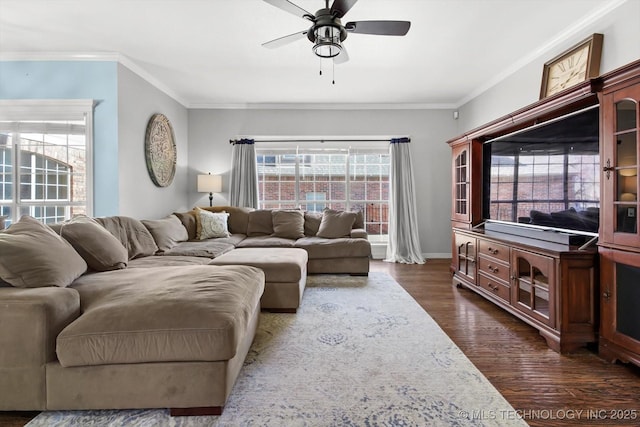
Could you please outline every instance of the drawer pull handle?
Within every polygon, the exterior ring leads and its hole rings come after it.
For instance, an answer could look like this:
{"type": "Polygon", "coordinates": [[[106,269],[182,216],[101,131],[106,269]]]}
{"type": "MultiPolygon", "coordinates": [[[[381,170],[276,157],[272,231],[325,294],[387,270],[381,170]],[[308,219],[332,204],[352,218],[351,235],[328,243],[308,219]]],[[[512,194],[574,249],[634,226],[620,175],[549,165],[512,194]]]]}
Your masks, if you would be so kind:
{"type": "Polygon", "coordinates": [[[488,284],[488,286],[492,291],[497,292],[498,292],[499,289],[498,286],[494,285],[488,284]]]}
{"type": "Polygon", "coordinates": [[[494,273],[498,273],[499,269],[498,267],[494,267],[490,265],[486,268],[491,272],[494,273]]]}
{"type": "Polygon", "coordinates": [[[499,252],[498,249],[493,249],[492,247],[488,247],[487,249],[489,253],[493,254],[494,255],[498,253],[499,252]]]}

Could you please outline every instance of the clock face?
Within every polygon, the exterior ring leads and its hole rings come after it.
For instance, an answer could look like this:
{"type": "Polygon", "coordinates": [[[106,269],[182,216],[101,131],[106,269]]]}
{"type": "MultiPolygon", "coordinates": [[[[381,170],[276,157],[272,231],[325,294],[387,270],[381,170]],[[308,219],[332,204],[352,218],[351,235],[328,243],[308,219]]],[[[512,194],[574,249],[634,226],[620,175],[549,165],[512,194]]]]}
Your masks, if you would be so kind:
{"type": "Polygon", "coordinates": [[[549,66],[547,82],[546,96],[554,94],[585,80],[588,66],[589,46],[586,45],[581,48],[571,53],[549,66]]]}

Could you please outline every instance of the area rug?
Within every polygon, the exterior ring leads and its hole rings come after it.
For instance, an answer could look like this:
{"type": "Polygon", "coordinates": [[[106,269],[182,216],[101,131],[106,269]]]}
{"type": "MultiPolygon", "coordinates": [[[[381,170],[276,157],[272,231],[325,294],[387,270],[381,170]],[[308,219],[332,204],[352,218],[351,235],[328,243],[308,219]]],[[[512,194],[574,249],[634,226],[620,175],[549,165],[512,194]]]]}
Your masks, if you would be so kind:
{"type": "Polygon", "coordinates": [[[262,313],[256,338],[222,415],[202,417],[170,417],[167,410],[81,411],[50,411],[41,413],[29,423],[28,427],[51,426],[243,426],[366,426],[509,426],[526,425],[509,404],[410,295],[387,274],[374,272],[367,277],[332,275],[310,276],[298,314],[262,313]]]}

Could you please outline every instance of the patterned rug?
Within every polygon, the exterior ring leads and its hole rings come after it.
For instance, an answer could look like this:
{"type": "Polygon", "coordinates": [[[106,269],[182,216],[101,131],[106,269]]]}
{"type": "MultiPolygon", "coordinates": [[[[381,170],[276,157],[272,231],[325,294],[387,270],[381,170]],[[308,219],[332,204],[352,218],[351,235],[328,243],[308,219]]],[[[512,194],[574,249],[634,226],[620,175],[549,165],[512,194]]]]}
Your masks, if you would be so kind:
{"type": "Polygon", "coordinates": [[[256,338],[222,415],[218,417],[170,417],[167,410],[89,411],[51,411],[42,413],[29,423],[29,427],[48,426],[279,426],[509,426],[526,425],[508,403],[406,291],[388,275],[374,272],[367,277],[329,275],[310,276],[301,307],[296,314],[263,313],[256,338]]]}

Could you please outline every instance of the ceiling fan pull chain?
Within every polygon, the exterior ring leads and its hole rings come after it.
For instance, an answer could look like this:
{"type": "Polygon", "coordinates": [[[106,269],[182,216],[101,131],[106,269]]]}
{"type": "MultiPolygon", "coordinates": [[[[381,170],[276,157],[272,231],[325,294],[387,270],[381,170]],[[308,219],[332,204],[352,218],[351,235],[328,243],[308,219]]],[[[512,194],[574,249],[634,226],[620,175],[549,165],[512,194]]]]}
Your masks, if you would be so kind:
{"type": "Polygon", "coordinates": [[[320,58],[319,60],[320,64],[320,68],[319,75],[322,76],[322,59],[320,58]]]}
{"type": "Polygon", "coordinates": [[[330,61],[332,62],[332,84],[335,85],[335,63],[334,61],[330,61]]]}

